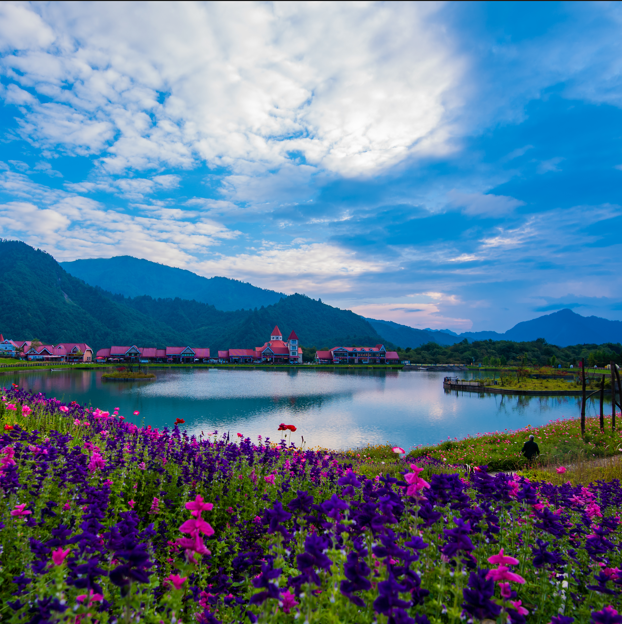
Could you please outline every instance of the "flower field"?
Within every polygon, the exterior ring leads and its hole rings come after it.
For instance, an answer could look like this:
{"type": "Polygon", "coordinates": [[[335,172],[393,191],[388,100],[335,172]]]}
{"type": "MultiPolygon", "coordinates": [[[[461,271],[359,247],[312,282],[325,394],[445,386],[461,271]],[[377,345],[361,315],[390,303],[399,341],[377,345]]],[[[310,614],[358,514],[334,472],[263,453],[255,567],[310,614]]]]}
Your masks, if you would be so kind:
{"type": "Polygon", "coordinates": [[[180,430],[183,420],[171,421],[171,428],[159,431],[125,422],[123,415],[56,401],[14,387],[5,391],[0,404],[0,618],[7,622],[156,622],[270,622],[418,624],[451,622],[622,623],[621,482],[596,482],[587,486],[559,485],[476,469],[470,476],[433,458],[405,462],[399,476],[365,476],[340,455],[296,448],[287,442],[253,441],[239,433],[233,440],[210,432],[197,439],[180,430]]]}

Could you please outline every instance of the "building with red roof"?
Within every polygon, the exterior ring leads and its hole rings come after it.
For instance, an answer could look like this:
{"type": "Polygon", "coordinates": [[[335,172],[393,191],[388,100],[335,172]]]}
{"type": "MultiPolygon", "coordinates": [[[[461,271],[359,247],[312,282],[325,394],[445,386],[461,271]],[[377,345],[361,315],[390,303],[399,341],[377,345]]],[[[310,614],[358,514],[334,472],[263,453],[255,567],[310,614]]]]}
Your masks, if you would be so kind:
{"type": "Polygon", "coordinates": [[[252,349],[232,349],[218,352],[219,361],[223,362],[238,363],[277,363],[302,364],[302,350],[299,345],[299,341],[296,333],[292,331],[287,341],[284,341],[281,330],[276,325],[271,334],[270,341],[266,342],[263,346],[252,349]]]}
{"type": "Polygon", "coordinates": [[[93,359],[93,350],[85,343],[60,343],[56,345],[44,345],[34,346],[29,342],[29,348],[24,348],[24,353],[27,360],[35,360],[66,362],[91,362],[93,359]]]}
{"type": "Polygon", "coordinates": [[[134,345],[130,346],[113,346],[109,348],[100,349],[97,353],[97,362],[155,362],[178,363],[205,362],[210,361],[210,349],[186,346],[184,347],[167,347],[164,349],[159,349],[152,347],[140,347],[134,345]]]}
{"type": "Polygon", "coordinates": [[[379,344],[374,347],[335,347],[327,351],[317,351],[315,358],[317,363],[330,364],[390,364],[399,363],[399,355],[395,352],[388,352],[383,345],[379,344]]]}

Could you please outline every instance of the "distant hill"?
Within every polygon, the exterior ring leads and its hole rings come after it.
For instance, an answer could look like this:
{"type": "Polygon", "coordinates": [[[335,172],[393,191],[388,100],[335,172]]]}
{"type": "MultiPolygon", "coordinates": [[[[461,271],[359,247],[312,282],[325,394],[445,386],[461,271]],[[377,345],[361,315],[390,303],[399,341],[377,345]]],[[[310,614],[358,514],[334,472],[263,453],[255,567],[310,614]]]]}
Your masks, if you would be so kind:
{"type": "Polygon", "coordinates": [[[528,342],[543,338],[550,344],[564,347],[580,344],[601,344],[622,342],[622,322],[609,320],[594,316],[584,317],[567,308],[559,311],[530,320],[519,323],[504,333],[499,333],[490,331],[474,332],[467,332],[460,334],[459,339],[465,338],[472,342],[491,339],[495,341],[504,340],[518,342],[528,342]]]}
{"type": "Polygon", "coordinates": [[[43,344],[74,341],[88,343],[93,349],[114,343],[118,344],[148,343],[158,347],[182,341],[182,335],[166,325],[148,317],[126,306],[120,305],[80,280],[70,275],[48,254],[17,241],[1,241],[0,246],[0,274],[2,278],[2,293],[3,301],[0,307],[0,332],[6,337],[16,339],[40,339],[43,344]]]}
{"type": "Polygon", "coordinates": [[[443,345],[450,345],[460,341],[462,339],[442,332],[435,332],[431,330],[425,330],[417,329],[390,321],[372,319],[366,318],[370,325],[387,341],[399,346],[404,349],[409,347],[414,348],[432,342],[443,345]]]}
{"type": "Polygon", "coordinates": [[[88,259],[59,263],[67,272],[90,285],[99,287],[106,291],[128,297],[147,295],[155,298],[192,300],[213,305],[219,310],[232,311],[271,305],[281,300],[284,294],[256,287],[248,283],[222,277],[205,278],[188,271],[129,256],[118,256],[107,259],[88,259]]]}
{"type": "Polygon", "coordinates": [[[214,351],[224,348],[250,348],[262,345],[267,341],[274,326],[278,324],[286,339],[293,328],[304,346],[331,347],[339,344],[372,345],[385,342],[364,318],[350,311],[334,308],[300,294],[282,298],[275,304],[255,310],[223,311],[202,302],[179,299],[157,299],[147,296],[131,298],[113,294],[86,284],[68,273],[48,254],[17,241],[0,241],[0,271],[3,289],[3,304],[0,308],[0,331],[6,337],[17,339],[40,339],[44,344],[68,341],[86,342],[95,350],[113,345],[165,346],[170,345],[208,347],[214,351]]]}
{"type": "Polygon", "coordinates": [[[568,309],[564,309],[532,320],[519,323],[504,334],[504,340],[521,341],[528,341],[543,338],[549,343],[563,347],[578,344],[598,344],[622,342],[622,321],[613,321],[594,316],[584,317],[568,309]]]}
{"type": "Polygon", "coordinates": [[[448,330],[415,329],[388,321],[367,319],[380,335],[403,348],[416,348],[429,342],[445,345],[455,344],[465,339],[470,343],[489,340],[497,341],[530,342],[542,338],[548,343],[562,347],[580,344],[601,344],[622,342],[622,321],[613,321],[594,316],[584,317],[568,309],[564,309],[529,321],[520,322],[504,333],[489,331],[455,333],[448,330]]]}

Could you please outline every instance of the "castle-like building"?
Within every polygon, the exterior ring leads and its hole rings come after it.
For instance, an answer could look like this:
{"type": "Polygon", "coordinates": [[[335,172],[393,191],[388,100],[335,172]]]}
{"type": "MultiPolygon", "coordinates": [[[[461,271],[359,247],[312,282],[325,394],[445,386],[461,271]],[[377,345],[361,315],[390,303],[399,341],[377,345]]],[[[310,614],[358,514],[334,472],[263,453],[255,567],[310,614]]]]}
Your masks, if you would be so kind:
{"type": "Polygon", "coordinates": [[[224,351],[218,351],[218,359],[223,362],[250,363],[270,362],[275,363],[281,363],[302,364],[302,350],[299,345],[299,340],[294,330],[291,332],[287,341],[284,341],[281,330],[276,325],[269,340],[263,346],[252,349],[231,349],[224,351]]]}

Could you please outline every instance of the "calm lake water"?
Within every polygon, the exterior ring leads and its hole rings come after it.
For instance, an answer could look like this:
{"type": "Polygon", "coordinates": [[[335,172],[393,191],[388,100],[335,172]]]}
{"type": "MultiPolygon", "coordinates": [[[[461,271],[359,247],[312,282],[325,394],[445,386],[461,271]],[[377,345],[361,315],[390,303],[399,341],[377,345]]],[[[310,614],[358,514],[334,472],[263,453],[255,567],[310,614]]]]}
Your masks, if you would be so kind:
{"type": "MultiPolygon", "coordinates": [[[[101,378],[103,370],[87,371],[67,370],[11,373],[0,376],[0,385],[7,387],[14,382],[25,388],[67,401],[74,400],[110,411],[117,407],[128,420],[161,428],[172,425],[177,417],[185,419],[185,428],[196,434],[218,431],[280,439],[278,423],[294,424],[299,430],[291,437],[293,442],[300,443],[300,434],[310,446],[318,445],[336,449],[388,442],[405,448],[478,433],[540,425],[557,418],[576,417],[580,412],[580,397],[527,397],[446,393],[441,386],[445,373],[416,371],[279,369],[270,370],[214,369],[156,369],[157,380],[149,382],[104,382],[101,378]],[[134,411],[140,411],[140,417],[132,417],[134,411]]],[[[590,400],[587,413],[595,415],[599,402],[590,400]]],[[[607,398],[606,413],[610,413],[610,402],[607,398]]]]}

